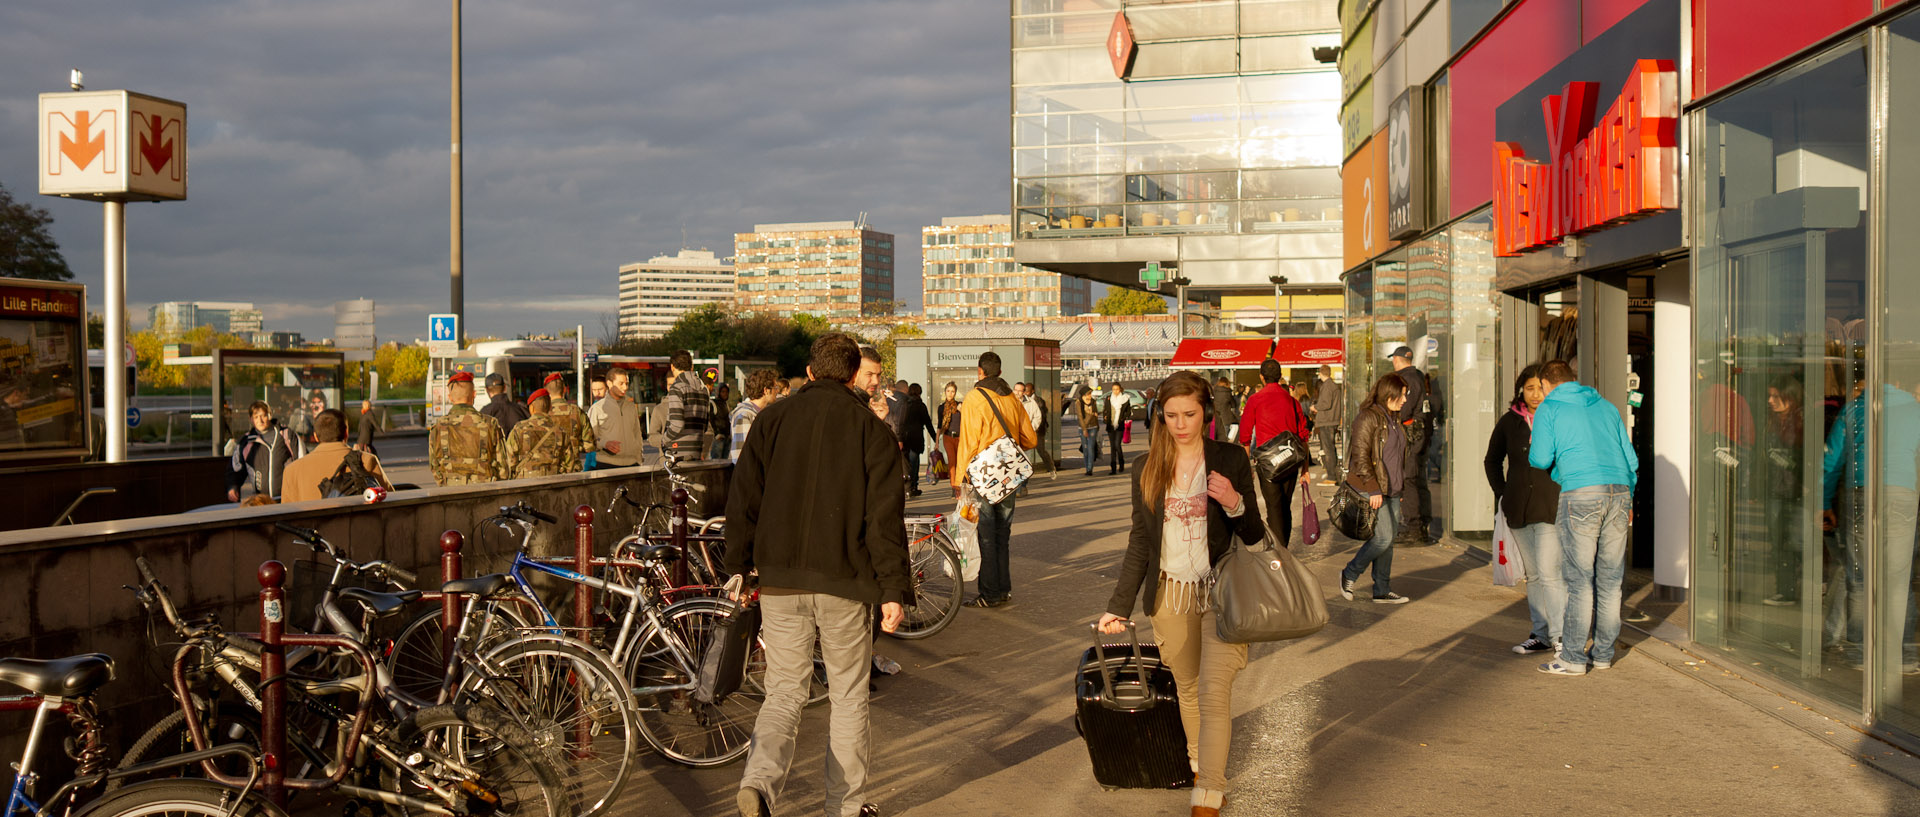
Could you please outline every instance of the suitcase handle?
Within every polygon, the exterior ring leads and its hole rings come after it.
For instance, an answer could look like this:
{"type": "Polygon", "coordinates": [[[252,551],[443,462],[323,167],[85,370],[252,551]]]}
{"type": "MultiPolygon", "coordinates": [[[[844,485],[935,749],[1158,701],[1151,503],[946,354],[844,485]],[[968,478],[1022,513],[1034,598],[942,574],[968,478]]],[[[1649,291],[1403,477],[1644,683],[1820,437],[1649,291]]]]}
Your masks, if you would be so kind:
{"type": "MultiPolygon", "coordinates": [[[[1138,636],[1136,623],[1129,619],[1122,619],[1130,639],[1143,698],[1152,696],[1148,673],[1138,636]]],[[[1109,696],[1117,696],[1112,670],[1107,660],[1098,622],[1090,625],[1093,631],[1096,656],[1100,664],[1103,684],[1109,696]]]]}

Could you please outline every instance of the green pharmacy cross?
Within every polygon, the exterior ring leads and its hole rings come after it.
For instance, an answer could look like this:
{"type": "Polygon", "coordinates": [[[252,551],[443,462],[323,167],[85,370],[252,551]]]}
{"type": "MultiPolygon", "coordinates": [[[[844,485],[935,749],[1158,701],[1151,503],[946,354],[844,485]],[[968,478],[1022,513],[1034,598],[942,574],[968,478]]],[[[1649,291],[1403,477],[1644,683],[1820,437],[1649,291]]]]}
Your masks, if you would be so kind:
{"type": "Polygon", "coordinates": [[[1166,279],[1167,271],[1163,270],[1157,261],[1152,261],[1139,271],[1139,280],[1150,290],[1157,291],[1166,279]]]}

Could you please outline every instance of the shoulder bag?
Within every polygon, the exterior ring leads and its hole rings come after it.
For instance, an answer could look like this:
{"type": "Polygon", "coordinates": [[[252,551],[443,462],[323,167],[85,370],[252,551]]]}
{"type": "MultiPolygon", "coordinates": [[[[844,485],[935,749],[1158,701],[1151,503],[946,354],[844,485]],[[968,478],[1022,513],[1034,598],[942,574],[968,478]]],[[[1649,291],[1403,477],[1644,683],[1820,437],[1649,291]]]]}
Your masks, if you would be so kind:
{"type": "Polygon", "coordinates": [[[1329,503],[1329,514],[1332,525],[1342,533],[1350,538],[1364,542],[1371,539],[1377,518],[1377,509],[1373,508],[1366,496],[1343,480],[1337,487],[1329,503]]]}
{"type": "Polygon", "coordinates": [[[1005,434],[973,457],[966,470],[969,482],[984,501],[990,504],[997,504],[1013,493],[1032,476],[1032,465],[1017,442],[1011,427],[1001,414],[991,393],[983,395],[1005,434]]]}
{"type": "Polygon", "coordinates": [[[1324,595],[1317,581],[1288,549],[1273,547],[1274,539],[1269,532],[1259,550],[1233,545],[1215,566],[1209,579],[1209,603],[1215,614],[1217,636],[1226,643],[1254,643],[1301,638],[1317,632],[1327,624],[1329,615],[1324,595]]]}
{"type": "Polygon", "coordinates": [[[1275,482],[1290,477],[1294,469],[1307,465],[1309,458],[1305,442],[1293,430],[1283,430],[1276,435],[1255,447],[1252,453],[1253,462],[1260,477],[1270,482],[1275,482]]]}

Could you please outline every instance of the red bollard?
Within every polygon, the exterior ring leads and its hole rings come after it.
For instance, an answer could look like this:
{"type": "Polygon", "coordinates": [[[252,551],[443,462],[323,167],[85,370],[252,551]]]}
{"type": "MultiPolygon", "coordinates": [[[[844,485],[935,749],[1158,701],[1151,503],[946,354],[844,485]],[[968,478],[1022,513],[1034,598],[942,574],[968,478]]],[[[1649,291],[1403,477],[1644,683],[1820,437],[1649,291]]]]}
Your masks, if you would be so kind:
{"type": "Polygon", "coordinates": [[[690,499],[689,493],[683,488],[676,487],[671,494],[670,531],[672,544],[676,552],[684,557],[674,561],[670,570],[674,586],[685,586],[690,583],[690,573],[685,556],[687,552],[688,518],[687,506],[690,499]]]}
{"type": "MultiPolygon", "coordinates": [[[[576,572],[591,577],[594,546],[593,539],[593,510],[589,505],[581,504],[574,511],[576,558],[576,572]]],[[[574,610],[575,626],[584,629],[590,628],[592,624],[592,599],[591,590],[586,584],[578,584],[575,589],[574,600],[574,610]]]]}
{"type": "Polygon", "coordinates": [[[284,714],[286,697],[285,686],[285,657],[282,639],[284,624],[284,585],[287,569],[279,561],[269,560],[259,567],[257,576],[260,586],[260,639],[263,645],[261,678],[263,695],[262,730],[263,771],[261,785],[269,800],[283,809],[287,801],[284,786],[285,773],[282,761],[285,754],[284,714]]]}
{"type": "MultiPolygon", "coordinates": [[[[464,536],[458,530],[447,530],[440,538],[439,545],[442,552],[441,565],[443,584],[463,578],[462,550],[464,545],[464,536]]],[[[442,668],[454,652],[454,641],[458,633],[460,617],[460,599],[443,593],[441,598],[443,631],[442,638],[442,668]]]]}

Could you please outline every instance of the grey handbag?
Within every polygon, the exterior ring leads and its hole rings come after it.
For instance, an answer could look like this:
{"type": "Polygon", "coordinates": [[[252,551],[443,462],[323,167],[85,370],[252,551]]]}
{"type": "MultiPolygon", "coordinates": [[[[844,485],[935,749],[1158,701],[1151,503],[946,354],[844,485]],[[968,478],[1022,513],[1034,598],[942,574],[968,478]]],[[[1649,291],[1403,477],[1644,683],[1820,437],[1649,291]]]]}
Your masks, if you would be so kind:
{"type": "Polygon", "coordinates": [[[1215,566],[1208,581],[1210,605],[1215,614],[1217,636],[1226,643],[1253,643],[1301,638],[1317,632],[1327,624],[1329,615],[1325,598],[1316,580],[1287,548],[1276,548],[1270,532],[1259,549],[1233,545],[1215,566]]]}

